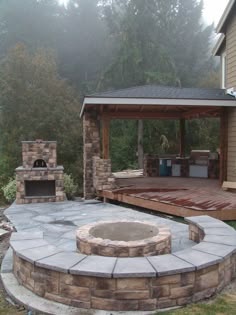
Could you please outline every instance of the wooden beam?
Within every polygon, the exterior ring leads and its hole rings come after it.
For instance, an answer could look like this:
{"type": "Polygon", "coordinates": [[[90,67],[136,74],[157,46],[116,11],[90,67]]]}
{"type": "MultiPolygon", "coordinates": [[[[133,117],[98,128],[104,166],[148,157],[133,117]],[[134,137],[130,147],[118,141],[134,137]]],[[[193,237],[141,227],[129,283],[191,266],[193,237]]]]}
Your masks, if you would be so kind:
{"type": "Polygon", "coordinates": [[[139,169],[143,169],[144,166],[143,165],[144,152],[143,151],[143,128],[144,128],[143,124],[143,120],[141,119],[139,120],[138,121],[138,165],[139,169]]]}
{"type": "Polygon", "coordinates": [[[104,114],[102,117],[102,145],[103,159],[109,159],[109,134],[110,120],[107,114],[104,114]]]}
{"type": "Polygon", "coordinates": [[[104,105],[100,105],[100,114],[102,114],[103,113],[104,105]]]}
{"type": "Polygon", "coordinates": [[[135,112],[129,111],[118,112],[120,111],[116,112],[109,112],[108,114],[110,119],[155,119],[180,119],[181,117],[181,113],[177,111],[162,112],[150,111],[141,112],[133,111],[135,112]]]}
{"type": "Polygon", "coordinates": [[[179,120],[180,126],[180,157],[184,157],[185,155],[185,119],[181,119],[179,120]]]}
{"type": "Polygon", "coordinates": [[[143,104],[140,108],[140,112],[143,112],[144,108],[143,104]]]}
{"type": "Polygon", "coordinates": [[[182,118],[190,118],[199,117],[201,115],[205,115],[210,116],[212,112],[213,114],[217,113],[218,110],[220,115],[220,109],[216,107],[200,107],[202,108],[198,108],[192,109],[188,111],[182,113],[182,118]]]}

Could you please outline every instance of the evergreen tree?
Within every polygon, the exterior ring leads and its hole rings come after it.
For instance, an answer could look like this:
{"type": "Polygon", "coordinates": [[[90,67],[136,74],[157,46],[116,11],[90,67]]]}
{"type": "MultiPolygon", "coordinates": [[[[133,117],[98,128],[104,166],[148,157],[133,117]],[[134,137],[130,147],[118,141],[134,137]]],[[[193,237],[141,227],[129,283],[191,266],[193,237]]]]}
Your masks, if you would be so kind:
{"type": "Polygon", "coordinates": [[[82,158],[82,133],[79,112],[80,108],[76,94],[68,85],[65,80],[61,79],[58,74],[57,68],[53,54],[40,50],[33,54],[29,53],[24,45],[20,44],[13,48],[0,64],[0,131],[1,135],[0,140],[0,153],[3,170],[8,171],[7,176],[11,176],[14,172],[15,167],[21,165],[21,141],[26,140],[42,139],[47,140],[57,140],[58,144],[58,162],[64,164],[67,172],[72,172],[76,175],[81,175],[82,170],[78,166],[82,158]],[[8,166],[3,166],[5,162],[8,166]]]}

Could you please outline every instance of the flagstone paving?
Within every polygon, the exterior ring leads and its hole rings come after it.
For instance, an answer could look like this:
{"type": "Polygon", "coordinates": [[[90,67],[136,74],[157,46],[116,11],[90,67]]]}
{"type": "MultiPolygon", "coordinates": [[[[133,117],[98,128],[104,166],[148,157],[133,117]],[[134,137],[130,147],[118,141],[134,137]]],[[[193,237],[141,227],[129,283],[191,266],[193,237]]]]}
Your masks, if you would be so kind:
{"type": "Polygon", "coordinates": [[[102,202],[94,201],[79,202],[65,201],[67,202],[21,205],[13,205],[5,211],[5,214],[14,225],[17,231],[34,232],[43,232],[43,236],[44,240],[60,249],[71,251],[76,250],[75,232],[78,227],[90,223],[100,221],[106,221],[123,219],[130,220],[143,220],[158,224],[164,224],[170,227],[172,235],[172,252],[173,252],[192,247],[195,243],[190,240],[189,239],[188,225],[180,223],[167,219],[140,212],[127,208],[102,202]]]}

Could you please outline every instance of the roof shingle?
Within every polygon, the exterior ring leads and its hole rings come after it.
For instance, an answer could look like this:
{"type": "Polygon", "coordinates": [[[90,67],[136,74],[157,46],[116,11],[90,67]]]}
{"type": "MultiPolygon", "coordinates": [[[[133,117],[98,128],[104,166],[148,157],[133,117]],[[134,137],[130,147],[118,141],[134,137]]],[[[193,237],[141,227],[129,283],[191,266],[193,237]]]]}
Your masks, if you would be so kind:
{"type": "Polygon", "coordinates": [[[209,100],[232,100],[236,98],[226,94],[224,89],[200,88],[184,88],[163,86],[151,85],[147,85],[145,86],[140,86],[118,90],[109,91],[100,93],[96,93],[85,97],[108,98],[148,98],[171,99],[191,99],[202,100],[200,99],[209,100]]]}

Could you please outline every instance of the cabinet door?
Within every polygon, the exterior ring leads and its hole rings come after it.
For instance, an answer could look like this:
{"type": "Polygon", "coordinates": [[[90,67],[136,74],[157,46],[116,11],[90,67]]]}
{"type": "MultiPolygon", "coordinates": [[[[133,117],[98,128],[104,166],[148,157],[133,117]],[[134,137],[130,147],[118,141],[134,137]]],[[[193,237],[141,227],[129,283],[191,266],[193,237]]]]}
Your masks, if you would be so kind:
{"type": "Polygon", "coordinates": [[[190,165],[189,172],[189,177],[196,177],[207,178],[208,176],[208,166],[194,165],[190,165]]]}
{"type": "Polygon", "coordinates": [[[177,164],[173,164],[172,167],[172,176],[179,177],[180,175],[180,166],[182,165],[177,164]]]}

